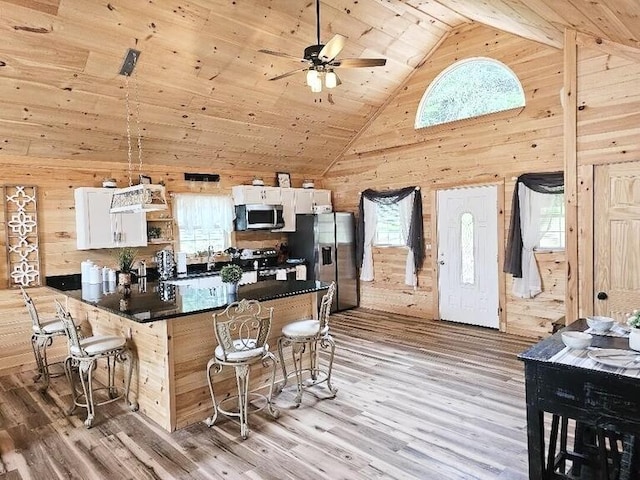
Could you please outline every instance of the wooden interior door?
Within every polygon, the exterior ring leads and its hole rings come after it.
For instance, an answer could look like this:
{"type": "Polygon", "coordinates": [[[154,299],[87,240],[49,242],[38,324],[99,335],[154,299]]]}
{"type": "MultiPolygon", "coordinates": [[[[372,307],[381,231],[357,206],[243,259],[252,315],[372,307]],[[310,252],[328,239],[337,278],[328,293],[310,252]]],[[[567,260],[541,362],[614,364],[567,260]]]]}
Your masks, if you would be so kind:
{"type": "Polygon", "coordinates": [[[594,205],[594,314],[610,316],[620,321],[625,320],[629,312],[640,307],[640,162],[625,163],[597,166],[595,170],[594,205]]]}

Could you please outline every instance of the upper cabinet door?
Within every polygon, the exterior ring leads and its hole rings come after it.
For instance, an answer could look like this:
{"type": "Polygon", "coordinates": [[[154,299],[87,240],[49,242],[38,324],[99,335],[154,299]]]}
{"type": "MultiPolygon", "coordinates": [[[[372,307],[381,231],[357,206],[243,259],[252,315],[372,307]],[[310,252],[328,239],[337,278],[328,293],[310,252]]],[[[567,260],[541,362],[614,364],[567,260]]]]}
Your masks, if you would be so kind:
{"type": "Polygon", "coordinates": [[[309,214],[313,213],[313,200],[314,190],[310,189],[295,189],[295,214],[309,214]]]}
{"type": "Polygon", "coordinates": [[[283,210],[284,228],[272,231],[285,232],[294,232],[296,228],[295,194],[295,189],[291,188],[282,188],[280,193],[283,210]]]}
{"type": "Polygon", "coordinates": [[[332,206],[331,197],[331,190],[312,190],[313,194],[313,204],[319,206],[332,206]]]}
{"type": "Polygon", "coordinates": [[[232,193],[234,205],[261,204],[268,204],[277,205],[281,204],[280,188],[276,187],[252,186],[242,185],[232,187],[232,193]]]}
{"type": "Polygon", "coordinates": [[[110,212],[113,189],[85,187],[76,189],[74,193],[75,199],[76,216],[77,248],[81,250],[87,249],[114,248],[128,246],[147,246],[146,225],[146,217],[144,212],[138,213],[125,213],[111,214],[110,212]]]}

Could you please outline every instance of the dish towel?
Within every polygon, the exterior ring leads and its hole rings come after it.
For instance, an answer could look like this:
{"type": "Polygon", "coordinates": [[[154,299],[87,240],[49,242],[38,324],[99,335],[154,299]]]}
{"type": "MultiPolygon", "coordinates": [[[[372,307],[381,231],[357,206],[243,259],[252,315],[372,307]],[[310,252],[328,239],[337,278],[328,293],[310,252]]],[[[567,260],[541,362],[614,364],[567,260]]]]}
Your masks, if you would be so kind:
{"type": "Polygon", "coordinates": [[[287,273],[286,269],[278,269],[276,272],[276,280],[287,280],[287,273]]]}
{"type": "Polygon", "coordinates": [[[307,280],[307,269],[306,265],[297,265],[296,268],[296,280],[307,280]]]}

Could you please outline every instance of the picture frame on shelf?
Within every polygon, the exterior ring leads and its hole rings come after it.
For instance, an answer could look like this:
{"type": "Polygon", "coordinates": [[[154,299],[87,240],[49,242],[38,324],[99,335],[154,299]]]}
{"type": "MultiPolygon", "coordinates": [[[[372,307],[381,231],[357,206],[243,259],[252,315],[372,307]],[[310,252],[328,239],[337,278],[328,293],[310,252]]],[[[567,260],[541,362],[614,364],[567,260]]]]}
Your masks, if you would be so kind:
{"type": "Polygon", "coordinates": [[[139,175],[139,184],[150,184],[152,183],[151,178],[150,176],[144,175],[140,174],[142,175],[139,175]]]}
{"type": "Polygon", "coordinates": [[[287,172],[277,172],[277,182],[279,187],[284,188],[290,188],[291,186],[291,181],[290,174],[287,172]]]}

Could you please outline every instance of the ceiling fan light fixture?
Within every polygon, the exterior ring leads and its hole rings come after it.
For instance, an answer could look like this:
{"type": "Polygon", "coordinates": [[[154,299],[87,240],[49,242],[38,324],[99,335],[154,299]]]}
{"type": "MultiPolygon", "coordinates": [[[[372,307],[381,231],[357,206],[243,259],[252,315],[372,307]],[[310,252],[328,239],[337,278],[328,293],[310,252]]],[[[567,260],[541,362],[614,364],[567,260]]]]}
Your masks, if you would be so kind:
{"type": "Polygon", "coordinates": [[[337,77],[336,73],[332,70],[330,70],[326,73],[325,78],[325,86],[330,89],[336,87],[338,83],[337,82],[337,77]]]}

